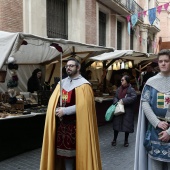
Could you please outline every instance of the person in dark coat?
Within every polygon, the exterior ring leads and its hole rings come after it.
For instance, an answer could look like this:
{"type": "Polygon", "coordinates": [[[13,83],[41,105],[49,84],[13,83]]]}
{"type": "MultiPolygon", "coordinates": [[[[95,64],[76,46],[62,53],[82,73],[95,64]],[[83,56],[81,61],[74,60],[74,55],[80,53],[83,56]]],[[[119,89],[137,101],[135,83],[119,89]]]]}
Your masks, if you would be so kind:
{"type": "MultiPolygon", "coordinates": [[[[60,77],[54,77],[54,84],[52,86],[52,92],[53,92],[57,85],[60,80],[60,77]]],[[[64,78],[68,77],[65,66],[62,68],[62,79],[66,79],[64,78]]]]}
{"type": "Polygon", "coordinates": [[[122,114],[118,116],[114,116],[113,120],[113,124],[114,136],[112,143],[111,142],[112,146],[116,146],[116,143],[119,131],[120,132],[125,132],[124,147],[128,147],[129,145],[128,141],[129,133],[133,133],[134,131],[134,110],[135,102],[137,98],[137,95],[134,88],[133,89],[130,83],[130,77],[126,75],[124,75],[121,79],[121,85],[117,90],[115,95],[113,99],[113,104],[116,104],[119,100],[124,106],[125,110],[125,114],[122,114]]]}
{"type": "Polygon", "coordinates": [[[42,72],[41,69],[38,68],[34,70],[31,77],[29,79],[27,85],[27,91],[33,93],[35,91],[37,91],[42,90],[41,81],[42,72]]]}
{"type": "Polygon", "coordinates": [[[140,88],[141,92],[143,88],[148,79],[154,76],[155,75],[157,74],[154,72],[153,71],[153,67],[150,65],[149,64],[146,68],[146,72],[143,76],[142,86],[140,88]]]}

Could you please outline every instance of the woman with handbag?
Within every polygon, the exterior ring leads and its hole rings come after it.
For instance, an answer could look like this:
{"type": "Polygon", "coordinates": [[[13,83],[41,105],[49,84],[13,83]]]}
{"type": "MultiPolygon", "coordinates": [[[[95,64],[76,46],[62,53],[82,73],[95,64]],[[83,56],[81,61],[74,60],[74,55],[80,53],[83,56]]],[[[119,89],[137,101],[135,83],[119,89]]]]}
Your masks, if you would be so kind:
{"type": "Polygon", "coordinates": [[[117,143],[116,143],[119,131],[120,132],[125,132],[124,148],[129,146],[128,137],[129,137],[129,133],[133,133],[134,131],[134,105],[137,98],[137,95],[134,88],[133,89],[130,83],[130,78],[128,75],[124,75],[121,79],[121,85],[116,91],[116,93],[113,99],[113,104],[115,104],[118,102],[119,102],[124,105],[124,110],[125,110],[124,114],[121,114],[113,117],[113,123],[114,137],[112,143],[111,141],[112,146],[116,146],[117,143]]]}

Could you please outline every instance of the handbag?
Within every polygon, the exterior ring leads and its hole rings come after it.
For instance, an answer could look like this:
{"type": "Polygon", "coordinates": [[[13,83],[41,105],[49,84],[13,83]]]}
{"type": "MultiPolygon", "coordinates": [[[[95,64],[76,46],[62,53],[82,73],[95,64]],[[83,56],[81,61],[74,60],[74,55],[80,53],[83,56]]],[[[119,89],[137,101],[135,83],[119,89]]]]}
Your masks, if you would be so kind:
{"type": "Polygon", "coordinates": [[[118,102],[115,109],[114,116],[117,116],[125,113],[124,105],[119,102],[118,102]]]}
{"type": "Polygon", "coordinates": [[[151,127],[152,127],[150,123],[149,122],[148,128],[145,135],[144,143],[143,144],[144,146],[147,151],[151,151],[152,149],[151,140],[150,142],[151,134],[151,127]]]}
{"type": "Polygon", "coordinates": [[[112,104],[107,110],[105,116],[105,120],[107,121],[111,121],[114,115],[114,112],[117,105],[117,102],[116,104],[112,104]]]}

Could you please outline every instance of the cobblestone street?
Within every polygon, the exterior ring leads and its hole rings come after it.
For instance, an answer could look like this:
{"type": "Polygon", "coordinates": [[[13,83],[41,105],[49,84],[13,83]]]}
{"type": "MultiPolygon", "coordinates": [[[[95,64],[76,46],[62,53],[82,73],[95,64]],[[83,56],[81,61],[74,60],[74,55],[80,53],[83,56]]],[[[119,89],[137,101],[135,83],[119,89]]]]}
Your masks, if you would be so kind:
{"type": "MultiPolygon", "coordinates": [[[[123,169],[129,170],[133,170],[134,158],[135,144],[136,126],[137,122],[137,118],[136,116],[135,123],[135,133],[129,135],[129,147],[125,147],[123,146],[124,142],[124,133],[120,133],[117,140],[117,146],[114,147],[110,145],[113,138],[112,122],[105,125],[99,127],[100,148],[101,152],[102,164],[102,169],[105,170],[125,170],[123,169]]],[[[0,162],[0,170],[39,170],[41,148],[28,152],[22,154],[5,160],[0,162]]]]}

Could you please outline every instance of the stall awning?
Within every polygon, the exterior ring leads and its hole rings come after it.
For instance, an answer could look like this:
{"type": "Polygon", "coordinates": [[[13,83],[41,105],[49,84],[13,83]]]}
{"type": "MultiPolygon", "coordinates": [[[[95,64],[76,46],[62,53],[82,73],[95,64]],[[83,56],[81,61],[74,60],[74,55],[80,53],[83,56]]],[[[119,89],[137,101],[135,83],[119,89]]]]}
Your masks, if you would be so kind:
{"type": "Polygon", "coordinates": [[[113,52],[108,52],[95,56],[90,58],[90,60],[101,61],[107,60],[111,60],[119,58],[124,58],[128,60],[134,60],[134,63],[137,64],[141,62],[142,61],[156,59],[158,55],[150,53],[145,53],[139,52],[132,50],[116,50],[113,52]]]}
{"type": "Polygon", "coordinates": [[[0,31],[0,55],[1,53],[0,67],[0,69],[7,60],[9,56],[13,56],[16,61],[17,64],[34,64],[49,63],[58,59],[59,59],[60,52],[55,49],[51,48],[50,45],[51,43],[55,43],[62,47],[63,53],[63,58],[65,59],[71,56],[77,56],[83,58],[95,56],[105,52],[114,51],[114,49],[112,48],[108,48],[89,44],[85,44],[77,42],[62,39],[46,38],[41,37],[29,34],[19,33],[12,33],[8,32],[0,31]]]}

